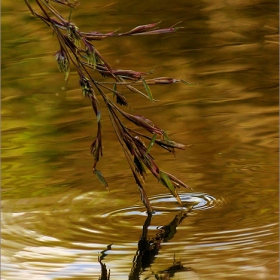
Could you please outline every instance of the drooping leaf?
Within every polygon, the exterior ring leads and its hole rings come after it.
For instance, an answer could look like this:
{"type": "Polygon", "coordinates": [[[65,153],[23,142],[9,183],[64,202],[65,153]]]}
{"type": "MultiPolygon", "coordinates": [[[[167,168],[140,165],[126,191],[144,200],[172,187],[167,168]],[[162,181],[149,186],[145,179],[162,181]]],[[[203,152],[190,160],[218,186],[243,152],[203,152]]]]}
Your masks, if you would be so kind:
{"type": "Polygon", "coordinates": [[[154,102],[154,101],[151,90],[150,89],[150,88],[146,82],[145,79],[142,79],[143,84],[146,91],[150,100],[150,101],[154,102]]]}
{"type": "Polygon", "coordinates": [[[99,180],[102,185],[108,189],[108,184],[103,176],[101,172],[95,169],[94,168],[93,172],[96,176],[98,180],[99,180]]]}
{"type": "Polygon", "coordinates": [[[159,172],[161,181],[169,190],[174,197],[175,195],[175,188],[170,179],[168,175],[161,171],[159,172]]]}
{"type": "Polygon", "coordinates": [[[148,154],[154,144],[156,140],[157,134],[154,134],[147,149],[147,152],[148,154]]]}
{"type": "Polygon", "coordinates": [[[113,97],[115,97],[115,93],[117,90],[117,84],[114,84],[112,94],[113,92],[113,97]]]}
{"type": "Polygon", "coordinates": [[[159,172],[160,176],[160,180],[164,186],[166,186],[169,190],[172,195],[176,198],[180,205],[182,205],[182,203],[178,194],[172,182],[167,174],[161,171],[159,172]]]}

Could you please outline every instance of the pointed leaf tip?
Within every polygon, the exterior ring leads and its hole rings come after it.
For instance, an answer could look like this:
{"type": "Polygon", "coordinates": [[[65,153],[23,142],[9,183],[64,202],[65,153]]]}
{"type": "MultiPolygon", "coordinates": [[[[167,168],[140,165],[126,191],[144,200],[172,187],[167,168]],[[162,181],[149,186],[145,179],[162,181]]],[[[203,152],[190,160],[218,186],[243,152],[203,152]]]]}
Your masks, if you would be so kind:
{"type": "Polygon", "coordinates": [[[148,154],[154,144],[156,140],[157,134],[154,134],[147,149],[147,154],[148,154]]]}
{"type": "Polygon", "coordinates": [[[154,102],[154,101],[151,90],[150,89],[150,88],[145,80],[146,79],[142,79],[143,84],[146,91],[150,100],[150,101],[154,102]]]}
{"type": "Polygon", "coordinates": [[[94,168],[93,173],[94,173],[101,184],[108,189],[108,184],[103,176],[101,172],[95,169],[94,168]]]}
{"type": "Polygon", "coordinates": [[[170,179],[168,175],[161,171],[158,173],[160,173],[160,177],[161,181],[169,190],[174,197],[176,197],[175,188],[170,179]]]}
{"type": "Polygon", "coordinates": [[[159,172],[160,176],[160,180],[162,184],[168,188],[170,192],[176,199],[181,206],[182,204],[181,200],[172,182],[167,174],[161,171],[159,172]]]}

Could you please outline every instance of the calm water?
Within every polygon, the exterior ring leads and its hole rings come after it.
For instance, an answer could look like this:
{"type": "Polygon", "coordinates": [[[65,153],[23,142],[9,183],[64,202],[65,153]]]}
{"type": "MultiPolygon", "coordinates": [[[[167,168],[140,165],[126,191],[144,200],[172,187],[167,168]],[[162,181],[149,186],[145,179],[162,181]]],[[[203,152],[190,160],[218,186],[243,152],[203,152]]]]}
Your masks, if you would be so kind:
{"type": "Polygon", "coordinates": [[[133,178],[103,107],[104,155],[99,166],[110,185],[110,193],[100,185],[92,173],[92,157],[88,149],[94,138],[96,121],[89,102],[82,95],[75,70],[70,73],[70,82],[65,86],[63,75],[58,71],[54,58],[58,46],[51,31],[40,21],[31,17],[23,2],[3,1],[2,10],[2,280],[85,279],[98,279],[100,272],[99,256],[111,271],[111,279],[159,279],[159,275],[169,275],[170,279],[278,279],[278,58],[278,3],[274,1],[192,1],[141,1],[83,1],[71,18],[83,30],[113,31],[120,27],[124,32],[138,25],[162,21],[161,27],[168,27],[180,21],[185,28],[174,34],[107,39],[94,44],[113,67],[143,71],[155,70],[155,76],[169,76],[184,79],[196,85],[188,86],[180,84],[152,87],[154,98],[162,100],[155,104],[130,93],[127,98],[137,113],[153,120],[156,125],[165,129],[174,140],[189,145],[185,151],[178,151],[175,157],[154,147],[152,153],[161,168],[175,175],[193,188],[194,193],[181,189],[180,194],[184,203],[195,202],[193,210],[189,213],[178,205],[165,189],[149,174],[147,192],[157,213],[148,221],[133,178]],[[140,239],[147,242],[156,249],[150,256],[144,255],[142,261],[145,268],[141,271],[141,254],[148,253],[137,243],[140,239]]]}

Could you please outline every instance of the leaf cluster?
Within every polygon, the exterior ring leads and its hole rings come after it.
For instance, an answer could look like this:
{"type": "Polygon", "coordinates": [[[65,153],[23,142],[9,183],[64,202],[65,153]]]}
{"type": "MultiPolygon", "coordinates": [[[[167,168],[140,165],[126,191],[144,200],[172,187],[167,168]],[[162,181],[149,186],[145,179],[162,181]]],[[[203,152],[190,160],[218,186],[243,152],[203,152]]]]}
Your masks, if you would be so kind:
{"type": "Polygon", "coordinates": [[[80,78],[79,83],[83,95],[90,100],[97,122],[97,133],[90,149],[93,156],[93,172],[97,177],[101,184],[108,188],[108,184],[100,171],[96,169],[98,163],[103,154],[102,147],[102,137],[101,114],[99,99],[103,100],[106,106],[110,119],[139,189],[142,200],[149,214],[153,211],[145,190],[145,177],[148,169],[156,178],[159,182],[163,184],[178,201],[181,204],[180,198],[177,192],[177,187],[189,187],[170,173],[165,172],[158,167],[154,159],[150,153],[154,143],[175,155],[175,149],[185,149],[184,145],[170,140],[165,131],[157,126],[151,121],[143,116],[134,115],[127,112],[122,107],[130,107],[124,94],[118,90],[119,85],[148,99],[153,102],[157,101],[153,97],[150,85],[167,84],[171,84],[179,82],[188,83],[182,80],[169,77],[159,77],[151,79],[147,79],[148,73],[131,70],[121,69],[114,69],[109,64],[95,47],[93,42],[97,40],[101,40],[111,37],[133,36],[140,35],[151,35],[174,32],[179,28],[177,27],[164,28],[162,29],[158,28],[159,23],[154,23],[138,26],[126,32],[122,33],[111,32],[107,33],[101,33],[96,31],[82,32],[70,19],[66,19],[53,7],[52,2],[66,6],[70,8],[70,13],[78,5],[78,1],[58,0],[35,0],[36,6],[40,12],[35,11],[28,0],[24,0],[33,15],[37,17],[53,30],[59,44],[59,49],[55,55],[59,70],[65,74],[65,80],[69,80],[70,67],[73,67],[78,73],[80,78]],[[112,81],[100,82],[92,76],[96,72],[102,76],[108,78],[112,81]],[[136,128],[131,130],[124,122],[132,123],[136,128]],[[107,92],[113,93],[113,99],[109,98],[107,92]],[[142,91],[135,86],[142,85],[142,91]],[[148,141],[148,146],[146,146],[144,139],[148,141]],[[145,133],[139,132],[139,129],[145,131],[145,133]]]}

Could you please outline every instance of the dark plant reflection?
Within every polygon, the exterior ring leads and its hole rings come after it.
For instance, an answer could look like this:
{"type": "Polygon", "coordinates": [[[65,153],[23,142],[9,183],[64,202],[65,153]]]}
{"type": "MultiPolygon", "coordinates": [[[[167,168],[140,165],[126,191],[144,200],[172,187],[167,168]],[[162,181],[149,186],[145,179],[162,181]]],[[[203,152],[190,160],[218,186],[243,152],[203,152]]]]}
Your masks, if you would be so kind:
{"type": "MultiPolygon", "coordinates": [[[[140,279],[141,273],[151,266],[159,252],[161,248],[161,243],[169,241],[174,237],[177,231],[177,228],[181,223],[187,216],[191,209],[187,209],[189,210],[184,210],[177,214],[169,224],[157,228],[158,231],[154,237],[148,237],[148,229],[151,223],[152,218],[152,214],[149,214],[143,226],[142,233],[140,238],[138,242],[138,248],[135,255],[133,259],[133,264],[130,273],[128,277],[129,280],[135,280],[140,279]]],[[[156,272],[152,272],[152,275],[146,277],[145,279],[149,279],[166,280],[171,278],[175,276],[176,272],[187,271],[194,270],[189,267],[184,267],[181,262],[175,259],[175,253],[174,255],[173,264],[169,267],[164,270],[156,272]]],[[[107,255],[106,251],[111,250],[112,244],[107,246],[107,249],[101,252],[101,255],[98,260],[101,266],[101,274],[99,280],[110,280],[110,271],[102,261],[107,255]]]]}

